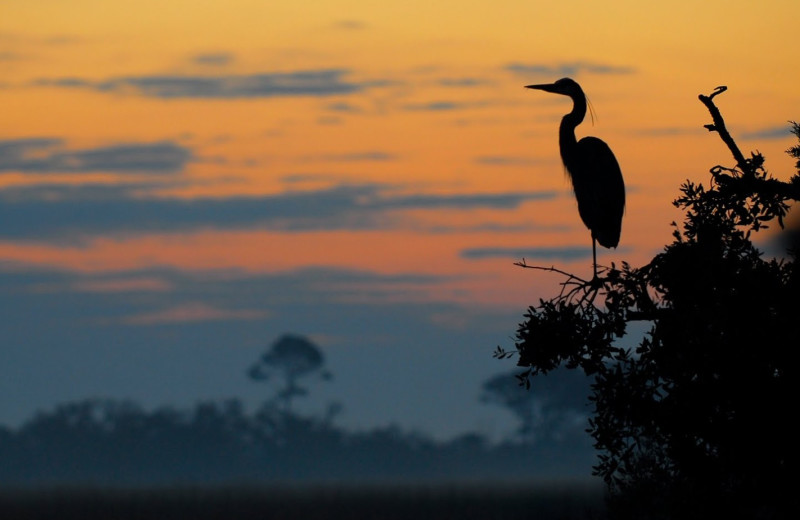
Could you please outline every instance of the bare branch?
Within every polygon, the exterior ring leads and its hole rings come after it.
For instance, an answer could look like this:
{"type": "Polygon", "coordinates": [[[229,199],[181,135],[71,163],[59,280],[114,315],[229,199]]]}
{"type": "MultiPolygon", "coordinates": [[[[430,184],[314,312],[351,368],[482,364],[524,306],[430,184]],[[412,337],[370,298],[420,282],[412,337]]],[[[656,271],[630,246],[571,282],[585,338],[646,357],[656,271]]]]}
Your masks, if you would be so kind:
{"type": "Polygon", "coordinates": [[[753,169],[750,164],[746,159],[727,130],[723,117],[713,102],[713,97],[726,91],[728,87],[722,86],[718,86],[710,96],[699,95],[699,99],[707,108],[712,116],[713,124],[703,125],[710,131],[717,131],[723,141],[728,147],[742,172],[744,172],[749,175],[754,175],[753,169]]]}
{"type": "Polygon", "coordinates": [[[571,280],[576,280],[585,283],[589,282],[573,274],[559,269],[554,267],[555,266],[546,267],[531,265],[527,264],[524,258],[518,262],[514,262],[514,265],[525,268],[541,270],[551,272],[555,272],[561,274],[571,280]]]}

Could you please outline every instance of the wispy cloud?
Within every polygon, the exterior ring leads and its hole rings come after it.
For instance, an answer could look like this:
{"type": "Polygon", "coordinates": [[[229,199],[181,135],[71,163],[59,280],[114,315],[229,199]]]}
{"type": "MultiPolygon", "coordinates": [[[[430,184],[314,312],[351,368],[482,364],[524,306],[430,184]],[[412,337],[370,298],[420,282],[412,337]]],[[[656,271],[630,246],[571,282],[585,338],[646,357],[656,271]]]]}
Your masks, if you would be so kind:
{"type": "Polygon", "coordinates": [[[268,311],[259,309],[228,309],[220,308],[201,302],[190,302],[184,304],[155,311],[135,314],[122,317],[120,321],[125,324],[134,325],[156,325],[179,324],[194,322],[223,321],[254,320],[263,319],[270,315],[268,311]]]}
{"type": "Polygon", "coordinates": [[[367,24],[361,20],[351,19],[344,19],[338,21],[334,23],[334,27],[338,29],[349,30],[362,30],[366,28],[367,24]]]}
{"type": "Polygon", "coordinates": [[[704,132],[707,133],[707,131],[700,127],[656,127],[652,128],[636,129],[629,133],[634,136],[663,137],[690,135],[698,135],[704,132]]]}
{"type": "Polygon", "coordinates": [[[473,87],[486,85],[488,81],[480,79],[471,77],[463,77],[459,78],[442,78],[437,81],[438,85],[449,87],[473,87]]]}
{"type": "Polygon", "coordinates": [[[349,103],[345,102],[338,102],[326,105],[325,108],[330,111],[344,113],[362,113],[363,109],[359,107],[349,103]]]}
{"type": "Polygon", "coordinates": [[[0,192],[0,237],[15,239],[73,241],[92,236],[155,232],[177,232],[201,228],[228,229],[273,229],[290,232],[295,231],[349,229],[388,229],[401,227],[408,224],[398,211],[421,209],[447,209],[466,211],[482,208],[510,210],[527,201],[552,199],[559,194],[553,191],[486,194],[409,194],[382,184],[340,185],[305,191],[291,191],[276,195],[246,197],[178,199],[148,196],[136,187],[65,186],[52,184],[29,187],[6,188],[0,192]]]}
{"type": "Polygon", "coordinates": [[[300,159],[303,161],[342,162],[385,162],[394,160],[398,157],[390,153],[378,150],[368,150],[368,151],[344,153],[342,154],[332,154],[309,156],[305,156],[300,159]]]}
{"type": "Polygon", "coordinates": [[[525,201],[536,200],[549,200],[559,195],[557,191],[542,191],[540,192],[522,192],[491,194],[436,195],[423,194],[381,198],[377,201],[380,207],[387,208],[406,208],[410,209],[423,208],[459,208],[466,209],[479,208],[512,209],[517,207],[525,201]]]}
{"type": "Polygon", "coordinates": [[[591,257],[591,246],[588,242],[586,246],[550,247],[517,248],[501,247],[487,247],[473,248],[462,250],[460,256],[466,259],[479,259],[499,257],[519,260],[525,258],[529,259],[560,260],[569,261],[591,257]]]}
{"type": "Polygon", "coordinates": [[[528,166],[542,163],[544,160],[529,157],[513,156],[481,156],[475,158],[474,162],[481,165],[498,166],[528,166]]]}
{"type": "Polygon", "coordinates": [[[75,292],[98,293],[121,293],[164,292],[171,290],[174,287],[166,281],[153,276],[141,276],[137,275],[132,277],[118,276],[109,278],[103,276],[95,278],[89,278],[76,280],[72,285],[75,292]]]}
{"type": "Polygon", "coordinates": [[[435,112],[452,111],[472,107],[476,105],[474,103],[470,103],[447,101],[434,101],[432,102],[404,104],[403,109],[410,111],[430,111],[435,112]]]}
{"type": "Polygon", "coordinates": [[[205,66],[213,66],[215,67],[228,65],[233,62],[235,58],[232,53],[224,52],[215,52],[213,53],[204,53],[196,55],[191,58],[192,63],[205,66]]]}
{"type": "Polygon", "coordinates": [[[612,65],[578,61],[574,62],[551,64],[531,63],[510,63],[503,68],[508,71],[516,75],[528,77],[552,77],[556,78],[566,76],[577,76],[583,74],[607,75],[630,74],[635,72],[634,68],[627,66],[612,65]]]}
{"type": "Polygon", "coordinates": [[[20,54],[15,52],[4,51],[0,53],[0,62],[8,62],[21,60],[24,57],[20,54]]]}
{"type": "Polygon", "coordinates": [[[152,75],[117,77],[99,81],[70,77],[38,79],[32,83],[36,86],[68,88],[83,88],[103,92],[132,93],[149,97],[166,99],[183,98],[255,98],[307,96],[320,97],[349,94],[362,90],[367,87],[380,84],[380,82],[360,83],[344,80],[349,70],[341,69],[319,69],[246,75],[200,76],[162,75],[152,75]]]}
{"type": "Polygon", "coordinates": [[[192,158],[192,151],[174,142],[164,141],[152,143],[123,143],[106,146],[73,150],[66,148],[64,140],[55,138],[30,138],[0,141],[0,171],[17,171],[27,173],[91,173],[95,172],[140,173],[166,173],[180,171],[192,158]]]}
{"type": "MultiPolygon", "coordinates": [[[[261,273],[239,270],[204,270],[192,271],[155,267],[109,273],[19,268],[11,271],[0,264],[0,301],[22,295],[35,298],[51,298],[55,295],[69,295],[66,300],[78,297],[96,300],[99,306],[114,301],[125,308],[109,314],[113,323],[124,322],[142,324],[210,320],[245,320],[272,317],[272,312],[291,303],[311,301],[324,305],[356,300],[387,301],[406,291],[410,292],[453,280],[454,275],[435,275],[413,272],[388,274],[362,270],[317,267],[277,273],[261,273]]],[[[99,310],[95,314],[106,314],[99,310]]]]}
{"type": "Polygon", "coordinates": [[[791,127],[789,123],[781,126],[768,127],[744,133],[741,136],[746,139],[762,139],[766,140],[777,139],[783,139],[792,136],[791,127]]]}

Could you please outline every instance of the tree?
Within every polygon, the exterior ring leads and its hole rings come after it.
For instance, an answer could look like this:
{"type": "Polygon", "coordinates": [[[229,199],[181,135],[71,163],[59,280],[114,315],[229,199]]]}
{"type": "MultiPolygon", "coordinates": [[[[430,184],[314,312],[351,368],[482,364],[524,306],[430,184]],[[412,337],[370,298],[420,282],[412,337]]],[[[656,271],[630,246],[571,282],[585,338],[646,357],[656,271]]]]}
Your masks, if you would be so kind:
{"type": "Polygon", "coordinates": [[[507,373],[498,374],[485,381],[482,387],[481,402],[503,406],[515,415],[520,422],[520,426],[517,432],[522,441],[530,444],[561,440],[566,435],[585,436],[586,421],[588,413],[586,396],[590,386],[590,379],[580,372],[561,369],[551,372],[533,381],[530,391],[526,391],[507,373]]]}
{"type": "Polygon", "coordinates": [[[312,343],[304,337],[292,335],[284,335],[274,342],[270,348],[248,371],[248,376],[252,379],[258,381],[265,381],[276,375],[283,379],[283,386],[278,389],[276,397],[279,402],[288,413],[291,409],[292,400],[296,397],[307,395],[309,390],[297,384],[299,380],[316,374],[328,381],[332,376],[324,367],[325,362],[323,353],[312,343]]]}
{"type": "MultiPolygon", "coordinates": [[[[756,152],[746,159],[729,134],[713,98],[727,89],[719,87],[711,96],[699,96],[714,120],[705,128],[719,135],[736,159],[735,167],[713,166],[709,188],[686,180],[674,205],[686,211],[682,228],[674,224],[673,242],[642,268],[610,265],[599,279],[587,281],[554,268],[519,265],[561,273],[566,277],[559,295],[529,308],[516,334],[516,353],[497,348],[496,358],[518,355],[518,365],[527,368],[519,377],[523,385],[561,365],[595,376],[590,398],[594,405],[589,429],[599,453],[595,473],[603,478],[611,490],[611,513],[621,518],[700,518],[713,517],[782,518],[797,510],[796,494],[784,492],[798,464],[792,415],[797,367],[792,360],[798,333],[800,279],[794,250],[782,259],[766,259],[750,240],[752,235],[776,220],[781,227],[791,201],[800,199],[800,174],[785,182],[772,178],[764,168],[764,158],[756,152]],[[650,328],[635,349],[622,347],[619,342],[633,322],[644,321],[650,328]]],[[[800,139],[800,125],[791,122],[794,134],[800,139]]],[[[800,160],[800,146],[787,151],[800,160]]]]}

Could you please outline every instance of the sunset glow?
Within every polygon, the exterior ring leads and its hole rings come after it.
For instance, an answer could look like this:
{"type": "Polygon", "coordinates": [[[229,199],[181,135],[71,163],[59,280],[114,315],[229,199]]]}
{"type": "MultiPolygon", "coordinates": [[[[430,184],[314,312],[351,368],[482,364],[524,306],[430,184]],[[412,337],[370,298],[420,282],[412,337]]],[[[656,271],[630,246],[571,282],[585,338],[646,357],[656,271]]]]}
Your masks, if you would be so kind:
{"type": "MultiPolygon", "coordinates": [[[[569,99],[521,87],[569,76],[581,83],[597,114],[578,127],[577,136],[594,135],[608,142],[620,162],[627,187],[627,204],[619,249],[599,251],[599,263],[644,264],[669,241],[678,213],[671,204],[683,179],[707,182],[709,167],[734,162],[718,137],[702,128],[711,120],[696,97],[724,84],[730,90],[716,99],[741,149],[761,151],[772,174],[786,179],[793,164],[783,151],[793,143],[786,121],[800,117],[797,28],[800,6],[795,0],[758,2],[682,1],[660,5],[630,1],[371,2],[364,0],[308,1],[194,1],[6,0],[0,7],[0,266],[8,281],[7,297],[49,289],[51,296],[84,302],[82,295],[116,295],[130,307],[109,318],[103,306],[85,308],[87,323],[116,323],[129,329],[202,322],[263,322],[266,336],[296,326],[282,319],[280,301],[236,298],[191,289],[183,276],[196,280],[302,280],[312,272],[314,304],[451,305],[469,315],[483,308],[508,315],[511,328],[492,342],[508,342],[516,315],[558,288],[558,276],[514,267],[517,260],[591,276],[591,236],[580,220],[558,152],[557,130],[561,116],[572,108],[569,99]],[[59,280],[23,282],[44,273],[59,280]]],[[[367,332],[311,322],[301,333],[330,340],[329,348],[358,342],[367,332]]],[[[425,326],[469,326],[438,307],[425,326]]],[[[59,319],[46,311],[40,319],[58,326],[59,319]]]]}

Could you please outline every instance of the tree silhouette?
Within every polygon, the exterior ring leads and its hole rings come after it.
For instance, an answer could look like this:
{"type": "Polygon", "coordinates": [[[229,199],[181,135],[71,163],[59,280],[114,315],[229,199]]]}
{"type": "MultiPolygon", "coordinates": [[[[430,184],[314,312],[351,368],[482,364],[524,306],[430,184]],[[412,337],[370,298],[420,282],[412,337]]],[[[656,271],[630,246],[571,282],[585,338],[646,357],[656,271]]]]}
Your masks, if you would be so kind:
{"type": "MultiPolygon", "coordinates": [[[[594,404],[589,430],[599,451],[595,473],[603,477],[611,492],[611,513],[620,518],[782,518],[797,510],[796,494],[785,491],[798,465],[792,415],[797,367],[792,360],[798,336],[798,270],[794,250],[784,259],[766,259],[751,241],[751,235],[777,220],[781,228],[790,202],[800,199],[800,174],[785,182],[772,178],[764,168],[764,159],[758,152],[745,159],[730,135],[712,98],[727,90],[721,86],[709,96],[699,96],[714,120],[705,128],[718,134],[736,159],[735,167],[713,166],[709,188],[686,180],[674,205],[686,211],[683,226],[674,225],[673,242],[642,268],[610,265],[599,279],[587,281],[554,268],[518,265],[562,273],[566,277],[557,296],[529,308],[516,334],[516,353],[497,348],[495,356],[503,359],[518,354],[518,365],[527,368],[519,377],[521,384],[529,386],[532,378],[563,365],[595,376],[590,398],[594,404]],[[632,322],[645,322],[650,328],[634,350],[619,344],[632,322]]],[[[794,134],[800,138],[800,125],[791,122],[794,134]]],[[[800,159],[800,146],[787,151],[800,159]]]]}
{"type": "Polygon", "coordinates": [[[526,391],[507,373],[498,374],[485,381],[482,386],[481,402],[495,404],[506,408],[516,416],[520,423],[517,433],[521,441],[532,444],[558,440],[565,435],[584,434],[588,412],[587,394],[591,380],[580,372],[561,369],[551,372],[533,381],[530,391],[526,391]]]}
{"type": "Polygon", "coordinates": [[[298,384],[298,380],[317,374],[325,380],[329,380],[332,376],[324,367],[325,361],[322,352],[312,343],[304,337],[292,335],[284,335],[274,342],[270,348],[248,371],[248,376],[252,379],[258,381],[265,381],[276,375],[283,379],[283,386],[278,389],[276,398],[286,412],[291,410],[292,400],[296,397],[307,395],[309,391],[298,384]]]}

